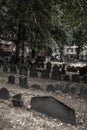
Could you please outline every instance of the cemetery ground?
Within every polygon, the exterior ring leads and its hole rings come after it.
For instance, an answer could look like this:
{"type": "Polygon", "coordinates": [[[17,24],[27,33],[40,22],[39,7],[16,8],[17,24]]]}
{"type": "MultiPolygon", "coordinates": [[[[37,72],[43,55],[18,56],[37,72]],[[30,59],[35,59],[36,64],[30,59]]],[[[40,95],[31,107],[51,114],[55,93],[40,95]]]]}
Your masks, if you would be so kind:
{"type": "MultiPolygon", "coordinates": [[[[33,110],[27,110],[27,108],[17,108],[13,107],[11,99],[9,100],[4,100],[0,99],[0,130],[86,130],[87,128],[87,99],[82,98],[77,95],[71,94],[65,94],[60,92],[58,93],[52,92],[48,92],[45,90],[36,89],[28,88],[30,89],[21,88],[18,84],[18,80],[15,81],[17,82],[13,85],[8,83],[7,81],[8,81],[7,77],[0,75],[0,89],[3,87],[7,88],[9,90],[11,98],[13,95],[20,93],[22,94],[22,100],[25,102],[30,101],[32,97],[37,96],[51,96],[55,98],[68,106],[74,109],[75,109],[76,116],[76,120],[77,126],[72,125],[64,123],[59,120],[45,115],[40,113],[33,110]]],[[[47,85],[51,84],[54,85],[58,83],[60,81],[55,81],[48,79],[49,80],[45,79],[46,80],[39,78],[33,78],[29,77],[28,80],[28,84],[31,85],[35,84],[42,85],[47,85]]]]}

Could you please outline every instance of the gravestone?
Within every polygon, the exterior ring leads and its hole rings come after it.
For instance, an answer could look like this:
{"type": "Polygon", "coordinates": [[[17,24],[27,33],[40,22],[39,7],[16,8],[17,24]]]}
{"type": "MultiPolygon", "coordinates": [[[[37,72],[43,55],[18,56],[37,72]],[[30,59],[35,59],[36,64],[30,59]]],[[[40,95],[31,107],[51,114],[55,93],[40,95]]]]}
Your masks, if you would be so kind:
{"type": "Polygon", "coordinates": [[[86,74],[87,74],[87,66],[84,66],[80,68],[79,71],[79,75],[82,76],[86,74]]]}
{"type": "Polygon", "coordinates": [[[54,65],[52,71],[51,79],[54,80],[61,80],[61,73],[58,66],[56,65],[54,65]]]}
{"type": "Polygon", "coordinates": [[[3,99],[8,100],[10,98],[9,91],[5,88],[4,87],[0,89],[0,99],[3,99]]]}
{"type": "Polygon", "coordinates": [[[83,98],[87,98],[87,88],[85,87],[80,87],[80,96],[85,97],[83,98]]]}
{"type": "Polygon", "coordinates": [[[51,71],[51,67],[53,65],[49,62],[47,62],[46,64],[46,68],[50,74],[51,71]]]}
{"type": "Polygon", "coordinates": [[[63,78],[64,81],[70,81],[69,75],[64,75],[63,78]]]}
{"type": "Polygon", "coordinates": [[[46,90],[49,92],[52,91],[54,92],[55,90],[54,91],[54,86],[50,85],[48,85],[46,90]]]}
{"type": "Polygon", "coordinates": [[[4,64],[3,67],[3,72],[7,73],[8,72],[8,68],[7,64],[4,64]]]}
{"type": "Polygon", "coordinates": [[[82,81],[86,84],[87,84],[87,74],[82,77],[82,81]]]}
{"type": "Polygon", "coordinates": [[[28,72],[27,67],[26,68],[25,64],[21,64],[20,66],[19,64],[19,75],[23,75],[27,76],[28,72]]]}
{"type": "Polygon", "coordinates": [[[47,70],[43,70],[41,74],[41,77],[45,79],[48,79],[49,77],[49,71],[47,70]]]}
{"type": "Polygon", "coordinates": [[[43,96],[41,97],[35,97],[31,98],[31,109],[33,109],[39,112],[48,115],[46,116],[50,116],[58,119],[63,122],[73,125],[76,125],[75,110],[69,107],[61,102],[50,96],[43,96]]]}
{"type": "Polygon", "coordinates": [[[28,88],[27,77],[23,76],[19,77],[19,86],[21,86],[23,88],[28,88]]]}
{"type": "Polygon", "coordinates": [[[12,75],[11,74],[8,78],[8,83],[13,84],[15,84],[15,77],[12,75]]]}
{"type": "Polygon", "coordinates": [[[69,93],[76,94],[77,92],[78,86],[75,85],[70,83],[70,84],[65,85],[63,89],[63,93],[69,93]]]}
{"type": "Polygon", "coordinates": [[[16,65],[12,63],[10,66],[10,73],[13,74],[17,74],[17,70],[16,65]]]}
{"type": "Polygon", "coordinates": [[[14,96],[12,98],[13,107],[23,107],[23,102],[21,98],[22,98],[22,96],[20,92],[19,94],[17,94],[14,96]]]}
{"type": "Polygon", "coordinates": [[[31,67],[30,70],[30,77],[38,77],[38,72],[36,68],[35,67],[31,67]]]}
{"type": "Polygon", "coordinates": [[[80,78],[79,75],[75,74],[73,74],[72,77],[72,82],[79,83],[80,82],[80,78]]]}

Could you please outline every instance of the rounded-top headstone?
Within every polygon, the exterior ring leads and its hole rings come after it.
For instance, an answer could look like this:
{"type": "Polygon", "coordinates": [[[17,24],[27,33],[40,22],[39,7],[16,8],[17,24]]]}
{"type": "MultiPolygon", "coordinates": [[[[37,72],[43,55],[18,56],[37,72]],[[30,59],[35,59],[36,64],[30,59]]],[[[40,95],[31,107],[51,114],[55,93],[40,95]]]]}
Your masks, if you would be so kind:
{"type": "Polygon", "coordinates": [[[4,87],[0,89],[0,99],[3,99],[8,100],[10,98],[9,91],[5,88],[4,87]]]}

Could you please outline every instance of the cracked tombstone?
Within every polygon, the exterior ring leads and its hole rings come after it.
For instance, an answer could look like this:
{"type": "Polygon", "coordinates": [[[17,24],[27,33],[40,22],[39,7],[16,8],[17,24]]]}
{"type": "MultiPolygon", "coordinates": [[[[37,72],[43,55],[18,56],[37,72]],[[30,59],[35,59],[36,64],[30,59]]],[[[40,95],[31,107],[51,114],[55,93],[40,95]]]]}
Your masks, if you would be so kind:
{"type": "Polygon", "coordinates": [[[8,83],[13,84],[15,84],[15,77],[12,75],[11,74],[8,78],[8,83]]]}
{"type": "Polygon", "coordinates": [[[4,87],[0,89],[0,99],[3,99],[8,100],[10,98],[9,91],[5,88],[4,87]]]}
{"type": "Polygon", "coordinates": [[[58,119],[63,122],[73,125],[76,125],[76,123],[75,110],[69,107],[61,102],[50,96],[43,96],[41,97],[35,97],[31,98],[31,103],[30,101],[31,107],[31,109],[33,109],[39,112],[48,115],[46,116],[50,116],[58,119]]]}
{"type": "Polygon", "coordinates": [[[19,86],[21,86],[23,88],[28,88],[27,77],[26,76],[23,76],[19,77],[19,86]]]}
{"type": "Polygon", "coordinates": [[[19,94],[14,95],[12,98],[13,107],[23,107],[24,105],[23,104],[22,97],[21,93],[17,93],[19,94]]]}

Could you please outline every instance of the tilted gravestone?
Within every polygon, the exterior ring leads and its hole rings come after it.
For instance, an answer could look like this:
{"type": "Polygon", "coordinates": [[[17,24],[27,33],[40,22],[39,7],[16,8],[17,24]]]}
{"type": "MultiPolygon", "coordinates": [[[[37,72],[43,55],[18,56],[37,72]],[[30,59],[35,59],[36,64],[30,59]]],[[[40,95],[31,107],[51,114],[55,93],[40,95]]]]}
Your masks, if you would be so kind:
{"type": "Polygon", "coordinates": [[[54,93],[55,89],[54,91],[54,86],[50,85],[47,85],[47,89],[46,89],[48,92],[53,91],[54,93]]]}
{"type": "Polygon", "coordinates": [[[23,88],[28,88],[27,77],[23,76],[19,77],[19,86],[21,86],[23,88]]]}
{"type": "Polygon", "coordinates": [[[3,99],[8,100],[10,98],[9,91],[5,88],[4,87],[0,89],[0,99],[3,99]]]}
{"type": "Polygon", "coordinates": [[[17,74],[17,70],[16,65],[12,63],[10,66],[10,73],[13,74],[17,74]]]}
{"type": "Polygon", "coordinates": [[[23,105],[22,96],[20,92],[19,94],[17,94],[14,96],[12,98],[13,107],[23,107],[23,105]]]}
{"type": "Polygon", "coordinates": [[[52,65],[50,62],[47,62],[46,64],[46,68],[48,71],[50,73],[52,65]]]}
{"type": "Polygon", "coordinates": [[[30,70],[30,77],[38,77],[38,72],[36,68],[35,67],[31,67],[30,70]]]}
{"type": "Polygon", "coordinates": [[[64,81],[70,81],[69,75],[64,75],[63,78],[64,81]]]}
{"type": "Polygon", "coordinates": [[[41,113],[45,114],[49,116],[51,116],[60,120],[64,122],[72,125],[76,125],[76,122],[75,113],[74,109],[71,108],[61,102],[50,96],[44,96],[40,97],[35,97],[31,98],[31,103],[30,101],[31,107],[31,109],[33,109],[41,113]]]}
{"type": "Polygon", "coordinates": [[[49,71],[45,69],[46,70],[43,70],[41,74],[41,78],[48,79],[49,77],[49,71]]]}
{"type": "Polygon", "coordinates": [[[72,77],[72,82],[79,83],[80,82],[80,78],[79,75],[75,74],[73,74],[72,77]]]}
{"type": "Polygon", "coordinates": [[[8,83],[13,84],[15,84],[15,77],[12,75],[11,74],[8,78],[8,83]]]}

